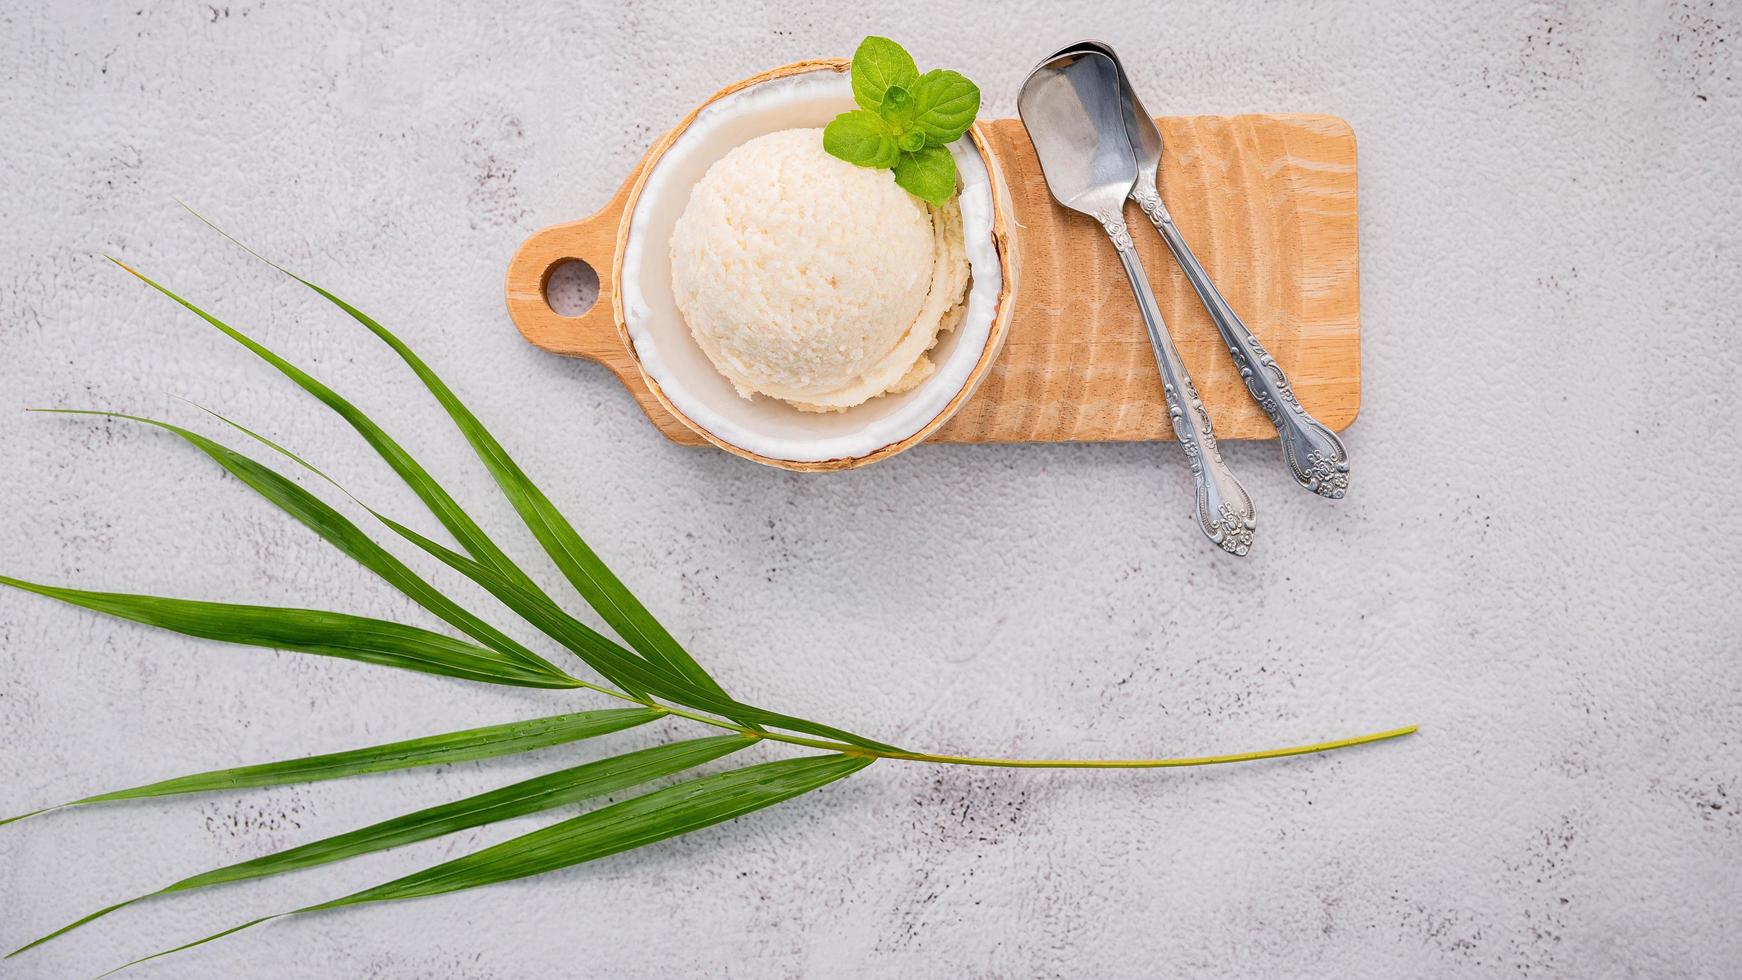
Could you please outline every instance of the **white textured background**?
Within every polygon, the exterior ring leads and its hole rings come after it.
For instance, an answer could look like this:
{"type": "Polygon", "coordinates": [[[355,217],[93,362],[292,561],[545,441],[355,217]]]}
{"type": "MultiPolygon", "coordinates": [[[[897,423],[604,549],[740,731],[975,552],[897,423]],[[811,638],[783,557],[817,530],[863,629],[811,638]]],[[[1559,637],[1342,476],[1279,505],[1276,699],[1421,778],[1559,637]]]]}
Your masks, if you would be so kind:
{"type": "MultiPolygon", "coordinates": [[[[140,972],[157,977],[595,977],[1734,976],[1742,957],[1742,532],[1737,412],[1742,10],[1734,3],[1196,4],[880,2],[826,15],[811,4],[710,0],[685,4],[3,3],[0,22],[0,572],[91,587],[426,617],[170,437],[123,425],[21,414],[26,405],[111,406],[205,425],[176,395],[216,406],[305,453],[379,508],[434,526],[351,431],[272,370],[100,259],[121,255],[315,371],[387,423],[546,583],[558,584],[464,445],[409,373],[350,322],[207,232],[172,203],[179,196],[397,328],[468,398],[631,585],[736,693],[920,747],[1011,755],[1185,754],[1283,744],[1420,721],[1418,738],[1332,757],[1153,774],[1022,773],[882,764],[811,798],[631,855],[487,891],[276,923],[140,972]],[[1269,444],[1231,451],[1264,517],[1250,560],[1221,561],[1188,525],[1188,476],[1173,446],[924,447],[860,473],[798,476],[663,442],[608,373],[525,345],[502,312],[504,263],[529,231],[593,211],[657,134],[718,86],[783,61],[850,50],[874,31],[981,82],[990,114],[1009,114],[1024,69],[1062,41],[1100,35],[1119,46],[1152,108],[1166,113],[1298,110],[1342,114],[1361,138],[1365,407],[1352,431],[1353,495],[1329,505],[1289,486],[1269,444]]],[[[591,699],[496,689],[331,661],[194,642],[10,592],[0,595],[0,812],[164,776],[530,716],[591,699]]],[[[672,724],[518,760],[58,814],[0,830],[0,944],[9,948],[102,904],[201,870],[678,731],[672,724]]],[[[73,977],[252,916],[334,896],[537,825],[534,819],[286,878],[151,902],[0,967],[4,977],[73,977]]]]}

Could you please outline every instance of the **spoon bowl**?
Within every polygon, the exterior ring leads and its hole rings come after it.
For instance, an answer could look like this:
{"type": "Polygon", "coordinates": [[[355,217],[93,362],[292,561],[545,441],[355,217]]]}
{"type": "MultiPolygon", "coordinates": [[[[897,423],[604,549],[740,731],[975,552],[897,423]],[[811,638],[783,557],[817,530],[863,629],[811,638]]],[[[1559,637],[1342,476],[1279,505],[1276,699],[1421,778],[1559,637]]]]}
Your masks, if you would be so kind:
{"type": "Polygon", "coordinates": [[[1117,63],[1099,52],[1082,51],[1056,56],[1036,69],[1023,84],[1017,109],[1034,145],[1050,192],[1063,206],[1105,221],[1103,214],[1118,215],[1137,180],[1136,159],[1124,129],[1117,98],[1108,99],[1105,93],[1119,91],[1117,63]]]}

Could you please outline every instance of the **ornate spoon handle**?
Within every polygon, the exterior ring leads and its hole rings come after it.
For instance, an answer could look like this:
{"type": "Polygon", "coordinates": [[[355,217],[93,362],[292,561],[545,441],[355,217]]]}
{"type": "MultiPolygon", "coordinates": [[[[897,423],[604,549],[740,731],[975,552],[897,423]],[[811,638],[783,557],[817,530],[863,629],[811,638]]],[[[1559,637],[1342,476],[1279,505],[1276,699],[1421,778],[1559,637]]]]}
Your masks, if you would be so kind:
{"type": "Polygon", "coordinates": [[[1197,521],[1205,536],[1230,554],[1245,556],[1252,545],[1256,521],[1255,508],[1246,490],[1227,467],[1219,451],[1210,418],[1169,335],[1122,215],[1116,211],[1103,211],[1096,214],[1120,257],[1153,345],[1174,430],[1193,472],[1197,493],[1197,521]]]}
{"type": "Polygon", "coordinates": [[[1155,189],[1141,182],[1131,195],[1162,236],[1214,322],[1242,374],[1250,394],[1269,417],[1278,432],[1287,464],[1298,484],[1322,496],[1338,500],[1346,494],[1349,470],[1347,452],[1337,435],[1305,411],[1294,394],[1291,385],[1273,357],[1259,343],[1222,296],[1181,235],[1155,189]]]}

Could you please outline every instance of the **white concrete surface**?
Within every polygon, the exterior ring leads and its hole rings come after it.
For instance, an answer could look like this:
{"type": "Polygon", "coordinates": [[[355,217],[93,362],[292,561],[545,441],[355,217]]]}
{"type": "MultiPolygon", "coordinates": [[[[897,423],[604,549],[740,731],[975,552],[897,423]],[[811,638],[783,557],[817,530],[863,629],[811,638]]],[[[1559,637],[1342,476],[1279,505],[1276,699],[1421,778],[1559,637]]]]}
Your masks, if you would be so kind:
{"type": "MultiPolygon", "coordinates": [[[[1219,770],[1094,775],[879,765],[812,798],[625,857],[472,894],[280,922],[139,971],[151,977],[1725,977],[1742,961],[1742,560],[1737,412],[1742,10],[1732,3],[1195,4],[885,2],[829,12],[814,4],[160,4],[0,4],[0,570],[99,588],[332,607],[427,622],[386,589],[169,438],[124,425],[22,415],[26,405],[111,406],[205,424],[176,395],[216,406],[301,450],[376,505],[432,526],[357,438],[273,371],[101,260],[122,255],[313,369],[383,419],[546,581],[556,582],[466,449],[413,379],[360,330],[200,227],[173,204],[181,196],[401,330],[482,414],[647,601],[737,693],[919,746],[1008,755],[1141,755],[1255,748],[1420,721],[1421,736],[1386,748],[1219,770]],[[980,80],[990,113],[1009,113],[1023,70],[1058,42],[1090,34],[1118,44],[1150,102],[1165,112],[1326,111],[1349,118],[1361,139],[1366,406],[1348,438],[1356,464],[1351,498],[1329,505],[1287,486],[1268,444],[1233,449],[1264,516],[1260,548],[1244,563],[1218,560],[1188,527],[1186,472],[1170,446],[926,447],[860,473],[799,477],[663,442],[604,370],[531,350],[504,317],[500,283],[508,254],[532,228],[592,211],[658,132],[720,84],[798,57],[845,52],[872,31],[980,80]]],[[[592,702],[184,640],[11,592],[0,596],[0,810],[15,810],[180,772],[369,743],[592,702]]],[[[100,905],[202,869],[681,730],[675,725],[518,761],[67,813],[0,829],[0,945],[13,946],[100,905]]],[[[0,967],[4,977],[73,977],[255,915],[324,899],[538,824],[531,820],[292,877],[148,903],[0,967]]]]}

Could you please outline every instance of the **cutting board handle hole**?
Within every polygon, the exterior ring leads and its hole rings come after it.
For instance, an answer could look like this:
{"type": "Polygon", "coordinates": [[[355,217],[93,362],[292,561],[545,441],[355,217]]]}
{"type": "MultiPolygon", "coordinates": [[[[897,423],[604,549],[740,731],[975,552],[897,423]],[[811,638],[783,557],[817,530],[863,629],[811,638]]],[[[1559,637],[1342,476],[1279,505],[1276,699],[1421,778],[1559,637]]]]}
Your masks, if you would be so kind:
{"type": "Polygon", "coordinates": [[[545,272],[543,289],[546,302],[554,313],[560,316],[574,318],[584,316],[597,302],[600,290],[600,281],[597,271],[586,261],[578,259],[565,259],[555,263],[545,272]]]}

